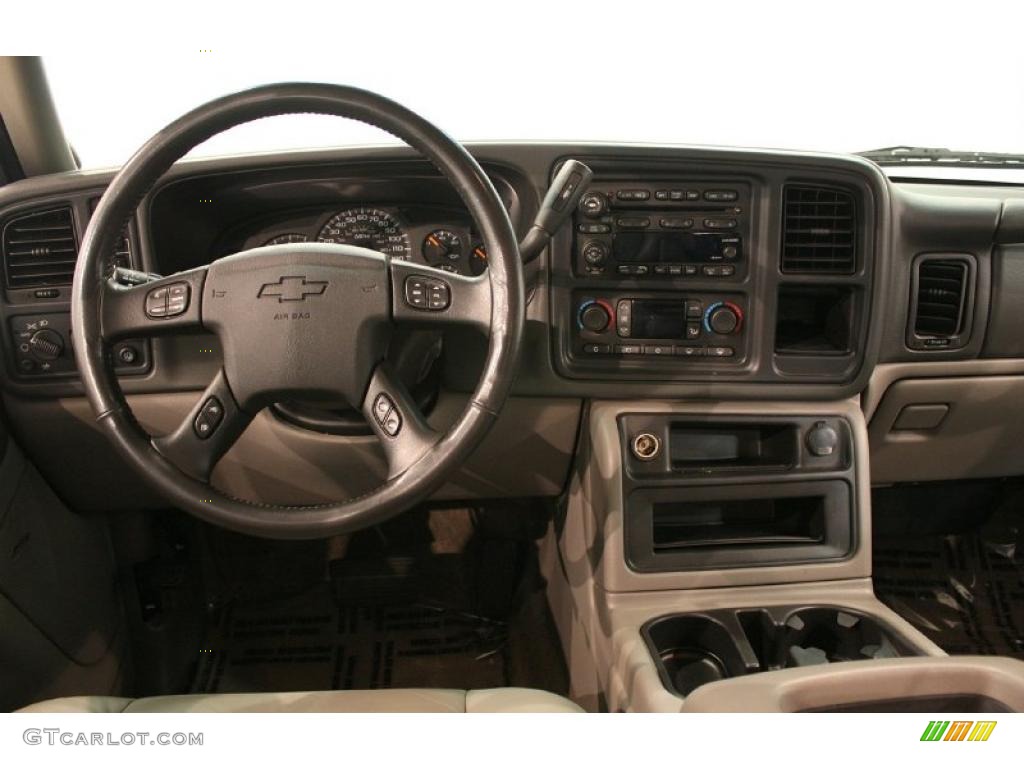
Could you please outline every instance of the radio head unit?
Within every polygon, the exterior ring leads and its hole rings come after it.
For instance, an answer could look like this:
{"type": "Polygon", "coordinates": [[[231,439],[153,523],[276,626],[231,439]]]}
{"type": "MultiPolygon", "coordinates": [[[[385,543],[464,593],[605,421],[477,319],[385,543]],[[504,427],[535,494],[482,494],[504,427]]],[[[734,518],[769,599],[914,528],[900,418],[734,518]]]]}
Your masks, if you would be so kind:
{"type": "Polygon", "coordinates": [[[582,198],[575,214],[574,271],[580,276],[615,279],[630,278],[741,278],[745,272],[744,244],[750,230],[750,188],[745,182],[729,185],[689,182],[670,183],[616,182],[594,183],[582,198]]]}

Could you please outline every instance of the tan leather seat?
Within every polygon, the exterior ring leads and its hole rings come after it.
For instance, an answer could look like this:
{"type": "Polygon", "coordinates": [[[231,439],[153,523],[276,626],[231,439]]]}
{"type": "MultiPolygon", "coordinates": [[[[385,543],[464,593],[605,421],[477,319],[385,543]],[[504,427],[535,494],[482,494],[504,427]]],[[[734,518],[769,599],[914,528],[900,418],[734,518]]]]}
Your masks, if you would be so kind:
{"type": "Polygon", "coordinates": [[[343,691],[177,695],[134,699],[104,696],[83,696],[55,699],[30,705],[18,711],[42,713],[195,712],[376,712],[425,713],[448,712],[499,713],[507,712],[562,713],[583,712],[581,708],[567,699],[549,692],[519,688],[498,688],[471,691],[440,689],[349,690],[343,691]]]}

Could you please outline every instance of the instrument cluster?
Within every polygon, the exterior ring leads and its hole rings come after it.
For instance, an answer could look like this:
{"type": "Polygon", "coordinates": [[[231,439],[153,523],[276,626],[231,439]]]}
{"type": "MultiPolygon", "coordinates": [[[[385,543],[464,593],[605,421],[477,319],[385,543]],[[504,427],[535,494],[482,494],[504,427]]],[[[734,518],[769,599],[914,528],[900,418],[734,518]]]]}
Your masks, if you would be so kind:
{"type": "Polygon", "coordinates": [[[466,275],[480,275],[487,269],[487,254],[482,240],[464,215],[442,209],[421,207],[393,207],[353,206],[345,209],[310,215],[290,216],[260,227],[246,238],[243,247],[247,248],[305,242],[326,242],[352,245],[372,249],[398,259],[420,262],[449,272],[466,275]]]}

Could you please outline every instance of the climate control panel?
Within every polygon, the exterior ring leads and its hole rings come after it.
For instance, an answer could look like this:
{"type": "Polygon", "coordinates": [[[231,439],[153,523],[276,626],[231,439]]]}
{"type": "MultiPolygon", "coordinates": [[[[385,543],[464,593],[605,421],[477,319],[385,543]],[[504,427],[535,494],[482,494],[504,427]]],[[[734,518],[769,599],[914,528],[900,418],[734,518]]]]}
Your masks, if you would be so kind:
{"type": "Polygon", "coordinates": [[[747,303],[745,295],[697,292],[684,294],[646,293],[580,293],[574,296],[573,340],[572,353],[575,358],[594,360],[637,357],[679,360],[696,358],[719,362],[738,362],[746,358],[747,303]]]}

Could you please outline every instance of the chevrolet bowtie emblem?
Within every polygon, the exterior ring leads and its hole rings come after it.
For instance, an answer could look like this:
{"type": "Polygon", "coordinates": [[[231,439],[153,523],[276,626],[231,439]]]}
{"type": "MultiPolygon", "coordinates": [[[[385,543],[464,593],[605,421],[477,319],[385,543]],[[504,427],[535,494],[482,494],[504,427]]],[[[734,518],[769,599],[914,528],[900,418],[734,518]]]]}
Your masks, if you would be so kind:
{"type": "Polygon", "coordinates": [[[328,284],[326,281],[307,281],[305,277],[290,276],[281,278],[278,282],[265,284],[261,287],[257,298],[274,297],[281,303],[286,302],[303,301],[309,296],[323,295],[328,284]]]}

